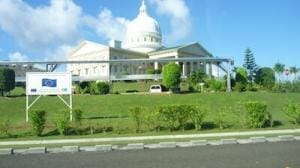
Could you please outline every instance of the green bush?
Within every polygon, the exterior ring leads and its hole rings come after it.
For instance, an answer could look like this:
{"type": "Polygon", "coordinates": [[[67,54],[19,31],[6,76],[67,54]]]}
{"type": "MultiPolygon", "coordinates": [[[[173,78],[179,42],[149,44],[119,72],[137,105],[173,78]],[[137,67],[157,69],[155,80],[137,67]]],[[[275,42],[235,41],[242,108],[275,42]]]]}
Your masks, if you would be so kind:
{"type": "Polygon", "coordinates": [[[300,105],[298,104],[296,104],[291,102],[287,104],[284,107],[284,111],[287,116],[291,119],[294,124],[300,124],[300,105]]]}
{"type": "Polygon", "coordinates": [[[80,82],[79,85],[80,89],[80,93],[83,94],[89,93],[89,82],[80,82]]]}
{"type": "Polygon", "coordinates": [[[69,126],[69,111],[61,111],[61,112],[56,114],[55,116],[54,123],[58,131],[61,135],[67,135],[69,126]]]}
{"type": "Polygon", "coordinates": [[[239,92],[243,92],[247,90],[246,89],[247,85],[240,82],[237,82],[235,85],[234,90],[239,92]]]}
{"type": "Polygon", "coordinates": [[[73,121],[79,125],[81,125],[82,117],[83,112],[79,109],[75,109],[74,111],[73,109],[73,121]]]}
{"type": "Polygon", "coordinates": [[[164,66],[163,71],[163,84],[172,91],[174,92],[174,91],[178,90],[180,83],[181,70],[179,66],[179,65],[175,64],[177,63],[171,62],[164,66]]]}
{"type": "Polygon", "coordinates": [[[140,129],[142,121],[143,116],[142,115],[142,108],[140,107],[133,107],[135,108],[130,108],[129,110],[129,114],[133,119],[135,123],[136,127],[136,133],[140,132],[140,129]]]}
{"type": "Polygon", "coordinates": [[[292,82],[288,81],[286,82],[276,83],[272,90],[275,92],[287,92],[300,93],[300,81],[296,81],[292,82]]]}
{"type": "Polygon", "coordinates": [[[208,109],[205,105],[200,106],[196,106],[192,105],[194,106],[190,105],[188,109],[189,113],[189,117],[193,123],[194,125],[196,130],[201,130],[204,118],[206,116],[208,109]]]}
{"type": "Polygon", "coordinates": [[[190,112],[193,110],[194,106],[190,105],[165,105],[167,106],[162,106],[158,107],[158,110],[159,118],[165,126],[167,128],[171,131],[173,131],[178,128],[180,128],[184,129],[184,125],[186,124],[189,119],[190,115],[190,112]]]}
{"type": "Polygon", "coordinates": [[[89,82],[89,86],[88,89],[91,95],[94,95],[99,94],[99,90],[96,82],[89,82]]]}
{"type": "Polygon", "coordinates": [[[271,126],[272,126],[272,118],[271,114],[267,111],[267,106],[265,103],[259,102],[248,102],[245,104],[246,114],[246,118],[247,126],[250,128],[261,128],[268,125],[271,126]]]}
{"type": "Polygon", "coordinates": [[[145,115],[145,120],[150,129],[154,129],[157,132],[159,132],[161,128],[163,125],[163,124],[160,113],[159,114],[158,110],[155,110],[155,111],[148,113],[145,115]]]}
{"type": "Polygon", "coordinates": [[[274,87],[275,83],[275,73],[273,69],[268,67],[262,67],[264,68],[260,68],[257,72],[256,74],[255,81],[256,83],[262,86],[268,90],[270,90],[274,87]]]}
{"type": "Polygon", "coordinates": [[[237,83],[247,84],[248,82],[248,74],[246,69],[242,67],[238,67],[236,70],[236,74],[235,79],[237,83]]]}
{"type": "Polygon", "coordinates": [[[161,106],[157,108],[158,110],[158,112],[163,123],[165,127],[169,129],[170,131],[174,131],[178,126],[178,124],[179,126],[177,117],[178,115],[176,113],[175,114],[171,105],[167,105],[169,106],[161,106]]]}
{"type": "Polygon", "coordinates": [[[39,136],[41,136],[45,126],[46,118],[46,112],[43,110],[35,110],[30,113],[30,117],[31,127],[34,134],[34,135],[39,136]]]}
{"type": "Polygon", "coordinates": [[[215,91],[223,91],[227,90],[225,88],[225,82],[220,80],[213,79],[209,79],[207,80],[206,81],[206,86],[211,89],[215,91]]]}
{"type": "Polygon", "coordinates": [[[4,120],[2,121],[1,119],[0,124],[0,134],[2,134],[8,137],[12,137],[12,134],[10,133],[11,129],[11,122],[8,120],[4,120]]]}
{"type": "Polygon", "coordinates": [[[80,129],[82,122],[82,113],[83,113],[80,109],[76,109],[74,110],[73,111],[73,115],[72,113],[73,117],[74,129],[76,133],[77,134],[81,134],[81,129],[80,129]]]}
{"type": "Polygon", "coordinates": [[[174,105],[170,107],[173,109],[171,109],[176,115],[177,121],[178,119],[178,125],[180,129],[181,127],[184,131],[184,126],[187,122],[189,118],[190,114],[191,109],[192,111],[193,106],[191,105],[174,105]]]}
{"type": "Polygon", "coordinates": [[[109,85],[107,82],[98,82],[97,85],[97,87],[99,94],[104,95],[104,94],[108,94],[110,90],[109,85]]]}
{"type": "Polygon", "coordinates": [[[4,92],[5,93],[9,92],[15,88],[15,74],[14,70],[6,68],[1,68],[0,66],[0,96],[4,96],[4,92]]]}

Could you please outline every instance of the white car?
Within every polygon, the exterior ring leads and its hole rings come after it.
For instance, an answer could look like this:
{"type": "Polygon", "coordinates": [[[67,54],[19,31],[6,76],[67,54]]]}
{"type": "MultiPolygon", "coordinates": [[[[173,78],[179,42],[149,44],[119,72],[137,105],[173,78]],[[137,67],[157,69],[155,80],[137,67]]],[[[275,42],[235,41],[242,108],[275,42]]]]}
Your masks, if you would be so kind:
{"type": "Polygon", "coordinates": [[[150,93],[161,93],[162,92],[162,88],[161,85],[151,85],[150,88],[150,93]]]}

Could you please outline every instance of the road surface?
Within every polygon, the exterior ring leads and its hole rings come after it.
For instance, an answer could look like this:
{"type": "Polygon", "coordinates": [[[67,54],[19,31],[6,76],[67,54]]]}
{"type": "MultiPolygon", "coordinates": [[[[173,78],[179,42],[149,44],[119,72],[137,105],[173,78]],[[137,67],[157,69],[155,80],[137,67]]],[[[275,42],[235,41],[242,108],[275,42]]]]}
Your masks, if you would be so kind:
{"type": "Polygon", "coordinates": [[[204,146],[202,147],[180,148],[168,149],[152,149],[129,151],[94,152],[61,153],[54,154],[16,155],[4,155],[0,156],[0,168],[53,168],[97,168],[101,167],[110,168],[202,168],[274,168],[300,168],[300,141],[295,141],[293,142],[263,143],[239,145],[204,146]]]}

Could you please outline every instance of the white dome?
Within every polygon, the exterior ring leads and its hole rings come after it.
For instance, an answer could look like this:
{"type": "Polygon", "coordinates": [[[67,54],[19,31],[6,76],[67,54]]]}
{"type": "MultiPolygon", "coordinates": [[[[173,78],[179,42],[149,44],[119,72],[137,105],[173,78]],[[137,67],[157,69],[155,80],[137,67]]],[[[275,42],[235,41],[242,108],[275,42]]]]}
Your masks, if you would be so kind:
{"type": "Polygon", "coordinates": [[[143,1],[141,6],[139,15],[132,21],[128,24],[127,31],[126,35],[125,48],[132,50],[133,50],[146,53],[149,52],[154,51],[162,47],[161,43],[162,39],[160,27],[158,22],[154,19],[148,15],[146,6],[144,2],[145,1],[143,1]]]}

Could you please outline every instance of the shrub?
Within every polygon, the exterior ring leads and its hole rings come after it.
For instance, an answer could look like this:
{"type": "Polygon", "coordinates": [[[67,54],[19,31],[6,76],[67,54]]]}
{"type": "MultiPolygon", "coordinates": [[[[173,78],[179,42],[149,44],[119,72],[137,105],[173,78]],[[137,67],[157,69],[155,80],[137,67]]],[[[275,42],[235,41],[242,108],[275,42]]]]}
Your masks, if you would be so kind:
{"type": "Polygon", "coordinates": [[[74,93],[77,94],[81,94],[81,89],[79,85],[80,84],[75,84],[74,89],[74,93]]]}
{"type": "Polygon", "coordinates": [[[11,122],[8,120],[2,120],[4,121],[0,121],[0,134],[2,134],[8,137],[12,137],[12,134],[10,133],[11,127],[11,122]]]}
{"type": "Polygon", "coordinates": [[[212,79],[208,79],[210,80],[206,80],[206,86],[211,89],[215,91],[225,91],[225,82],[220,80],[212,79]]]}
{"type": "Polygon", "coordinates": [[[261,68],[257,71],[256,75],[255,80],[256,83],[261,85],[262,86],[267,89],[270,90],[274,87],[275,83],[275,74],[273,70],[274,69],[272,69],[268,67],[264,67],[262,68],[261,68]]]}
{"type": "Polygon", "coordinates": [[[156,111],[155,109],[155,111],[149,113],[145,115],[145,120],[147,124],[150,128],[150,129],[154,129],[157,132],[159,132],[161,128],[163,125],[160,114],[157,109],[156,111]]]}
{"type": "Polygon", "coordinates": [[[176,128],[180,128],[184,129],[184,126],[189,118],[192,106],[188,105],[169,105],[167,106],[162,106],[158,107],[158,112],[160,116],[161,121],[165,124],[167,128],[171,131],[175,130],[176,128]]]}
{"type": "Polygon", "coordinates": [[[129,114],[133,119],[135,123],[136,127],[136,133],[140,132],[140,128],[142,121],[142,108],[140,107],[133,107],[135,108],[130,108],[129,110],[129,114]]]}
{"type": "Polygon", "coordinates": [[[239,92],[243,92],[246,91],[246,86],[247,88],[246,84],[240,83],[242,82],[237,82],[235,85],[234,90],[239,92]]]}
{"type": "Polygon", "coordinates": [[[74,122],[78,124],[79,125],[81,125],[82,117],[82,113],[83,113],[80,109],[76,109],[74,110],[73,111],[73,118],[74,122]]]}
{"type": "Polygon", "coordinates": [[[291,119],[294,124],[300,124],[300,106],[299,104],[295,104],[291,102],[290,102],[284,106],[284,111],[287,116],[291,119]]]}
{"type": "Polygon", "coordinates": [[[0,96],[4,96],[4,93],[9,92],[15,88],[15,74],[14,70],[6,68],[1,68],[0,66],[0,96]]]}
{"type": "Polygon", "coordinates": [[[83,94],[89,93],[89,82],[80,82],[79,85],[80,89],[80,93],[83,94]]]}
{"type": "Polygon", "coordinates": [[[94,95],[99,94],[98,87],[96,82],[90,82],[89,85],[89,89],[88,89],[91,95],[94,95]]]}
{"type": "Polygon", "coordinates": [[[99,94],[104,95],[104,94],[108,94],[110,90],[109,85],[107,82],[98,82],[97,85],[97,87],[99,94]]]}
{"type": "Polygon", "coordinates": [[[261,127],[269,125],[272,126],[271,123],[271,119],[272,121],[271,115],[267,110],[267,106],[265,103],[257,102],[248,102],[245,104],[246,114],[246,118],[247,126],[250,128],[261,128],[261,127]]]}
{"type": "Polygon", "coordinates": [[[192,121],[194,125],[196,130],[201,130],[202,124],[203,124],[203,120],[206,114],[208,109],[207,107],[203,105],[204,106],[190,106],[189,111],[189,117],[192,121]]]}
{"type": "Polygon", "coordinates": [[[158,107],[158,112],[164,125],[171,131],[175,130],[178,126],[178,123],[177,114],[173,112],[172,106],[168,105],[170,106],[162,106],[158,107]]]}
{"type": "Polygon", "coordinates": [[[181,71],[180,67],[176,63],[172,62],[164,66],[163,71],[163,84],[172,91],[176,91],[179,87],[180,81],[181,71]]]}
{"type": "Polygon", "coordinates": [[[69,126],[69,112],[67,111],[61,111],[61,112],[56,114],[54,121],[54,123],[58,131],[61,135],[67,135],[67,133],[69,126]]]}
{"type": "Polygon", "coordinates": [[[237,83],[247,84],[248,82],[248,74],[246,69],[242,67],[238,67],[236,70],[236,74],[235,79],[237,83]]]}
{"type": "Polygon", "coordinates": [[[34,110],[36,111],[32,111],[30,115],[30,118],[32,130],[34,134],[34,135],[39,136],[41,136],[45,126],[46,118],[46,112],[43,110],[34,110]]]}
{"type": "Polygon", "coordinates": [[[80,109],[77,109],[73,110],[73,115],[74,129],[76,133],[77,134],[81,134],[81,130],[80,130],[82,118],[82,111],[80,109]]]}
{"type": "Polygon", "coordinates": [[[174,105],[170,107],[173,109],[171,109],[176,115],[177,121],[178,119],[178,125],[180,129],[181,127],[184,131],[184,126],[189,118],[189,112],[192,110],[193,106],[189,105],[174,105]]]}

